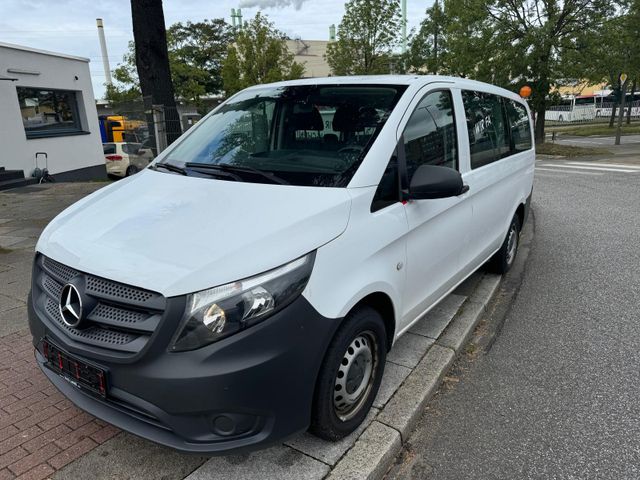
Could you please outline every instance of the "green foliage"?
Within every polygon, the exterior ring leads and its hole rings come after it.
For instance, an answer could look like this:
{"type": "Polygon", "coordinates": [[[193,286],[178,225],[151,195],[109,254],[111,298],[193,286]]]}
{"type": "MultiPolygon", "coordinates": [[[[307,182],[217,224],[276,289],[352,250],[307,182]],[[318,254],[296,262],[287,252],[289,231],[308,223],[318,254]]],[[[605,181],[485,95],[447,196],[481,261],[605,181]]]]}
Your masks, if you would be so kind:
{"type": "Polygon", "coordinates": [[[345,14],[338,28],[336,41],[329,44],[327,50],[326,59],[334,75],[349,75],[389,73],[393,49],[398,45],[401,22],[399,0],[350,0],[345,6],[345,14]]]}
{"type": "MultiPolygon", "coordinates": [[[[410,66],[415,71],[429,71],[473,78],[502,86],[517,92],[525,83],[532,88],[531,105],[537,115],[536,138],[541,141],[544,137],[544,114],[550,94],[554,87],[572,78],[584,78],[576,67],[586,59],[587,45],[603,41],[601,34],[602,25],[615,11],[612,2],[604,0],[443,0],[442,11],[434,7],[427,10],[427,17],[422,23],[418,34],[412,43],[410,66]],[[438,59],[436,64],[433,37],[436,30],[440,33],[438,59]]],[[[597,59],[604,63],[605,53],[597,59]]]]}
{"type": "Polygon", "coordinates": [[[287,48],[285,35],[274,28],[273,24],[264,16],[259,11],[252,20],[246,23],[236,35],[234,43],[228,46],[226,58],[222,67],[222,77],[225,94],[230,95],[244,88],[257,84],[299,78],[304,74],[304,66],[294,61],[294,56],[287,48]]]}
{"type": "MultiPolygon", "coordinates": [[[[173,87],[178,97],[199,104],[203,96],[221,93],[222,85],[222,63],[226,57],[227,49],[233,38],[232,29],[223,19],[213,19],[200,22],[175,23],[167,29],[167,43],[173,87]]],[[[134,42],[129,42],[128,51],[123,58],[123,62],[112,72],[115,82],[113,86],[107,87],[106,98],[113,103],[128,102],[141,97],[136,67],[134,42]]]]}

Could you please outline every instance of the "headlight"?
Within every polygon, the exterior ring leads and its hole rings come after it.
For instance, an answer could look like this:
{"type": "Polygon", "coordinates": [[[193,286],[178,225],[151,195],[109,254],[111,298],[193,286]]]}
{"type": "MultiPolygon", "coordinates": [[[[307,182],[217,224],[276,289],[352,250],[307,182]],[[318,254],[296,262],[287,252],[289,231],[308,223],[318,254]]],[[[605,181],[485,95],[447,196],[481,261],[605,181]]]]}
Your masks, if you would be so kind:
{"type": "Polygon", "coordinates": [[[280,267],[246,279],[190,294],[187,298],[185,321],[172,342],[171,351],[183,351],[196,349],[226,337],[262,321],[294,300],[304,289],[311,273],[315,256],[315,251],[280,267]]]}

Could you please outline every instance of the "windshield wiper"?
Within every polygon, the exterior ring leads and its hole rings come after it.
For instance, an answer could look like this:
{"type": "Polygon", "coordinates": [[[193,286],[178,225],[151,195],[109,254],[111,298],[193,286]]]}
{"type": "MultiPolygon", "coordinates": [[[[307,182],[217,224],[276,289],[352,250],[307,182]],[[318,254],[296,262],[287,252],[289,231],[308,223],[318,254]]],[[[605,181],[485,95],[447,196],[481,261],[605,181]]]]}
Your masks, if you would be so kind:
{"type": "Polygon", "coordinates": [[[173,164],[167,163],[157,163],[150,167],[156,170],[159,168],[163,168],[170,171],[181,174],[182,175],[188,175],[186,170],[183,168],[173,164]]]}
{"type": "Polygon", "coordinates": [[[208,164],[192,162],[185,163],[186,167],[195,169],[198,168],[216,170],[227,172],[241,172],[252,173],[263,177],[275,183],[283,185],[289,185],[291,184],[287,181],[270,172],[264,171],[248,166],[240,166],[225,164],[208,164]]]}

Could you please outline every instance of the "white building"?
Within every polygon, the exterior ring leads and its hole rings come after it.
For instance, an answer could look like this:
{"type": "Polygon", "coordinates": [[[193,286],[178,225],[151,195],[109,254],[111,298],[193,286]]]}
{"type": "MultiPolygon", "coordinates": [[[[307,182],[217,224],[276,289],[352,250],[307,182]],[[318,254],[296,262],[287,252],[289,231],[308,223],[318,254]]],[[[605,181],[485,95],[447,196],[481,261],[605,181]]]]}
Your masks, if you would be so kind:
{"type": "Polygon", "coordinates": [[[305,69],[304,77],[325,77],[331,74],[330,68],[325,58],[326,53],[329,42],[320,40],[288,39],[286,42],[287,47],[294,56],[295,61],[304,65],[305,69]]]}
{"type": "MultiPolygon", "coordinates": [[[[23,170],[25,177],[30,177],[36,166],[36,153],[42,152],[47,154],[49,172],[59,181],[101,178],[106,175],[97,115],[89,68],[89,59],[44,51],[0,42],[0,166],[8,170],[23,170]]],[[[45,161],[44,155],[38,155],[38,167],[43,168],[45,161]]]]}

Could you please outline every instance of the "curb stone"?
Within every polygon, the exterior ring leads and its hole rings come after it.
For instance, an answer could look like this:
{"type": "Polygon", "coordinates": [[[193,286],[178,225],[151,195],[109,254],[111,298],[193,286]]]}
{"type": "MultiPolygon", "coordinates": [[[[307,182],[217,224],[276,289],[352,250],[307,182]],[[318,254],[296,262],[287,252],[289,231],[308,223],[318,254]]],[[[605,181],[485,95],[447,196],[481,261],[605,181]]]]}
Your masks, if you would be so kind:
{"type": "Polygon", "coordinates": [[[386,473],[388,466],[394,459],[401,449],[402,442],[398,431],[375,420],[363,433],[345,457],[336,465],[327,478],[329,480],[371,480],[380,478],[386,473]]]}
{"type": "Polygon", "coordinates": [[[393,396],[378,416],[366,429],[354,445],[335,466],[326,478],[330,480],[372,480],[382,478],[393,462],[402,445],[414,428],[421,415],[423,408],[440,385],[443,378],[455,359],[466,343],[485,312],[488,304],[498,289],[502,276],[493,274],[485,274],[473,293],[462,305],[458,313],[393,396]]]}

